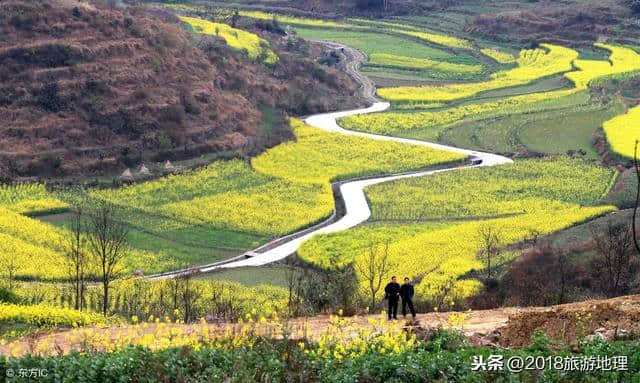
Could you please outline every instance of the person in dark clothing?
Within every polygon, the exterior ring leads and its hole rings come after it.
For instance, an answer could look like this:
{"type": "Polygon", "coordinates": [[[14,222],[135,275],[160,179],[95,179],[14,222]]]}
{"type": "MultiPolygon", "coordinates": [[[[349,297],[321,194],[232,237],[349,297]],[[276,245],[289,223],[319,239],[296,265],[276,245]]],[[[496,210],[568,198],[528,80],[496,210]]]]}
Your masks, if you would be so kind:
{"type": "Polygon", "coordinates": [[[387,284],[385,288],[385,299],[388,299],[388,318],[389,320],[393,319],[397,319],[398,306],[400,295],[400,285],[398,284],[395,276],[393,276],[390,283],[387,284]]]}
{"type": "Polygon", "coordinates": [[[414,295],[414,287],[411,283],[409,278],[405,276],[404,282],[400,289],[400,295],[402,299],[402,311],[403,317],[406,317],[407,312],[406,310],[408,306],[414,320],[416,317],[416,312],[413,304],[412,299],[414,295]]]}

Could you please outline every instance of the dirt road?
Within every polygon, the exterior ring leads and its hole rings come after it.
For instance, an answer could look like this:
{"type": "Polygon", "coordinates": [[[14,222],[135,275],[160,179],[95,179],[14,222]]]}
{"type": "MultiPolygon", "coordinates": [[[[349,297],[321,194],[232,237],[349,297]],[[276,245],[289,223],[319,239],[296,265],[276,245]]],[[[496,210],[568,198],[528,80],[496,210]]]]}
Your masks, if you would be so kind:
{"type": "MultiPolygon", "coordinates": [[[[403,319],[400,323],[421,337],[427,336],[429,330],[440,327],[460,330],[474,345],[487,345],[499,347],[516,348],[529,344],[532,335],[536,329],[540,329],[556,340],[561,340],[567,344],[575,344],[579,336],[599,336],[606,340],[640,335],[640,294],[604,300],[596,300],[546,307],[519,308],[515,307],[465,312],[466,318],[461,325],[453,326],[449,319],[452,313],[434,313],[418,314],[416,322],[407,325],[403,319]]],[[[19,339],[11,345],[7,344],[0,345],[0,353],[7,356],[11,348],[19,354],[36,353],[59,353],[82,349],[84,340],[82,333],[83,329],[57,329],[52,331],[35,334],[19,339]]],[[[220,323],[216,324],[165,324],[131,325],[100,328],[89,328],[95,338],[113,341],[133,336],[132,341],[156,334],[162,325],[162,331],[186,334],[201,334],[205,326],[211,334],[222,334],[228,328],[238,328],[239,324],[220,323]]],[[[327,327],[330,319],[327,315],[289,320],[287,327],[295,339],[301,332],[311,339],[317,339],[327,327]]],[[[349,321],[358,324],[360,328],[373,328],[369,319],[380,320],[379,315],[349,317],[349,321]]],[[[277,336],[270,327],[256,324],[256,330],[264,334],[277,336]]]]}

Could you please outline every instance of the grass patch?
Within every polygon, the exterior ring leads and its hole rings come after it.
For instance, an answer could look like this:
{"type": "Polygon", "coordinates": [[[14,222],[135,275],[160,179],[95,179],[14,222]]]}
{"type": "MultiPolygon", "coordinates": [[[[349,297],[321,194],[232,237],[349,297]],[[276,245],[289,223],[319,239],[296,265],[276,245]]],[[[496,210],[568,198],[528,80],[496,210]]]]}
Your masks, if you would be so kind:
{"type": "MultiPolygon", "coordinates": [[[[518,114],[478,121],[460,123],[445,130],[440,134],[439,139],[458,146],[504,153],[528,150],[543,153],[552,153],[563,154],[570,150],[584,150],[588,158],[598,159],[598,155],[590,144],[592,134],[601,124],[612,116],[621,113],[623,106],[618,102],[612,102],[608,105],[578,105],[560,109],[540,110],[534,113],[518,114]]],[[[576,101],[583,101],[582,97],[576,97],[576,101]]]]}
{"type": "Polygon", "coordinates": [[[452,63],[474,65],[478,64],[477,60],[465,53],[456,54],[422,44],[408,37],[406,38],[382,33],[358,31],[299,28],[296,28],[298,35],[306,39],[333,41],[351,46],[363,52],[368,56],[374,53],[382,53],[397,56],[405,56],[420,59],[427,59],[439,61],[446,61],[452,63]]]}
{"type": "Polygon", "coordinates": [[[232,269],[221,269],[212,273],[202,274],[197,277],[198,279],[211,280],[224,280],[239,283],[246,286],[269,285],[286,288],[287,287],[286,272],[286,267],[270,266],[263,266],[261,267],[244,267],[232,269]]]}
{"type": "Polygon", "coordinates": [[[591,138],[594,132],[607,120],[619,114],[624,112],[624,106],[618,102],[612,102],[608,108],[579,111],[571,113],[555,113],[549,118],[535,121],[529,124],[523,125],[517,129],[519,140],[525,147],[533,151],[544,153],[565,153],[569,150],[584,150],[588,158],[598,159],[599,155],[591,145],[591,138]]]}

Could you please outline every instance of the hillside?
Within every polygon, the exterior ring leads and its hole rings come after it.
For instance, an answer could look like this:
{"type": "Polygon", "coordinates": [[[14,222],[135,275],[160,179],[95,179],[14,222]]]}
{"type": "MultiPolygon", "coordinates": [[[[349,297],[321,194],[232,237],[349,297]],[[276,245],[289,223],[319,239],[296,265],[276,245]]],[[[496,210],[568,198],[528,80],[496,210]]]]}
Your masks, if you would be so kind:
{"type": "MultiPolygon", "coordinates": [[[[277,66],[269,67],[227,47],[223,40],[194,36],[187,32],[176,17],[168,13],[132,7],[116,8],[72,1],[12,1],[0,2],[0,143],[0,174],[3,178],[95,174],[124,169],[145,159],[155,161],[189,158],[203,153],[228,151],[241,148],[253,155],[292,136],[284,117],[276,112],[274,121],[264,114],[266,106],[294,114],[325,111],[344,103],[344,98],[353,94],[357,86],[345,76],[329,69],[314,69],[313,61],[288,52],[277,66]],[[303,96],[304,88],[319,90],[303,96]],[[324,71],[322,76],[312,74],[324,71]]],[[[355,107],[359,102],[356,98],[351,101],[355,107]]]]}

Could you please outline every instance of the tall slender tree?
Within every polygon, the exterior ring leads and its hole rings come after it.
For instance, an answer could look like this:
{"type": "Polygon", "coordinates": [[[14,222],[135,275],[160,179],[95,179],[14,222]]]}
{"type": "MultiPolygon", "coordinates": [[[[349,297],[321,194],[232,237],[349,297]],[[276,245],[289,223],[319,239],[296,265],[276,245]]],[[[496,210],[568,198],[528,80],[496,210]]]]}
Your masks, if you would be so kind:
{"type": "Polygon", "coordinates": [[[638,147],[640,144],[640,140],[636,140],[635,144],[634,153],[634,165],[636,173],[637,181],[637,186],[636,201],[634,209],[632,227],[634,244],[637,251],[640,255],[640,242],[638,238],[638,215],[640,207],[640,162],[638,158],[638,147]]]}
{"type": "Polygon", "coordinates": [[[76,207],[73,213],[70,228],[70,235],[66,242],[66,246],[65,259],[69,276],[73,285],[75,296],[75,310],[82,310],[84,307],[84,297],[86,289],[86,277],[89,261],[86,250],[87,239],[84,230],[84,205],[82,204],[76,207]]]}
{"type": "Polygon", "coordinates": [[[367,253],[357,262],[355,264],[357,272],[364,281],[367,282],[371,299],[370,311],[375,311],[376,305],[376,296],[382,285],[383,279],[387,277],[393,266],[389,256],[389,241],[386,241],[380,252],[377,245],[372,245],[367,253]]]}
{"type": "Polygon", "coordinates": [[[109,294],[110,284],[120,276],[121,270],[120,265],[127,252],[127,248],[128,228],[126,224],[118,219],[118,213],[115,205],[106,201],[100,201],[90,217],[87,227],[87,237],[90,249],[95,261],[101,280],[103,288],[103,314],[106,315],[108,310],[109,294]]]}

